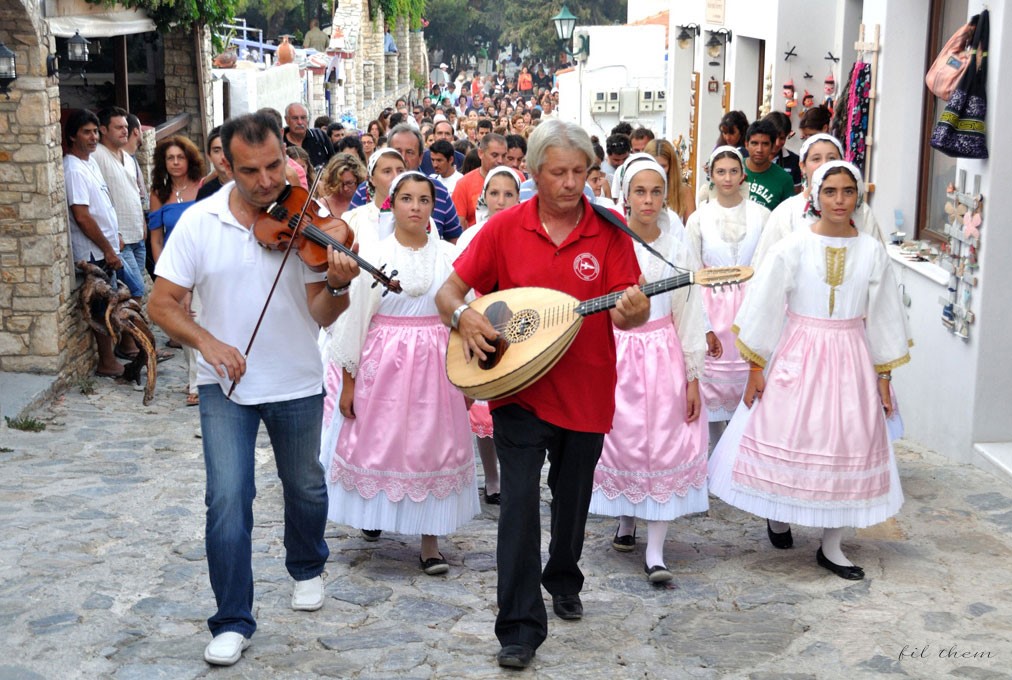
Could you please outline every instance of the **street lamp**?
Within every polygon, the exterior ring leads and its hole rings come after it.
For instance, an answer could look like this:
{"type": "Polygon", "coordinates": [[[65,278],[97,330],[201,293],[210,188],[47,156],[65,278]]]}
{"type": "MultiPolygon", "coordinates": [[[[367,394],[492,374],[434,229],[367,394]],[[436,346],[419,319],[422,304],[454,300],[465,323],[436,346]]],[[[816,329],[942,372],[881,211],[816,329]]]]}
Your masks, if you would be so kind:
{"type": "Polygon", "coordinates": [[[0,94],[6,95],[6,99],[10,100],[9,91],[9,86],[17,79],[16,66],[16,55],[2,42],[0,42],[0,94]]]}
{"type": "Polygon", "coordinates": [[[701,30],[700,25],[693,23],[678,27],[682,29],[676,39],[679,49],[687,49],[695,38],[695,37],[699,36],[701,30]]]}
{"type": "Polygon", "coordinates": [[[711,58],[715,59],[719,57],[724,46],[731,41],[732,37],[731,31],[727,29],[722,28],[710,31],[710,37],[706,44],[707,53],[711,58]],[[720,39],[716,36],[723,36],[720,39]]]}
{"type": "Polygon", "coordinates": [[[76,31],[74,36],[69,39],[67,47],[68,52],[67,57],[69,61],[87,62],[89,58],[89,48],[90,42],[80,35],[79,31],[76,31]]]}
{"type": "MultiPolygon", "coordinates": [[[[577,17],[573,15],[566,5],[563,6],[559,13],[552,18],[559,42],[567,43],[572,40],[575,28],[577,17]]],[[[574,52],[563,46],[562,48],[565,53],[580,62],[589,55],[589,37],[584,32],[577,36],[579,40],[579,48],[574,52]]]]}

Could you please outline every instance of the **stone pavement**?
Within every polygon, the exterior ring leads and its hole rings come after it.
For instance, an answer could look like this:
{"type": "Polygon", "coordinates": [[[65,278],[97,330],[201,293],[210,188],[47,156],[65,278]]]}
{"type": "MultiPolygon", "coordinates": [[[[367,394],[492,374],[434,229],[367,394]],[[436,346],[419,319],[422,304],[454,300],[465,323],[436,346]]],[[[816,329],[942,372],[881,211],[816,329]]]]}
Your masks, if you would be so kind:
{"type": "MultiPolygon", "coordinates": [[[[202,650],[209,638],[204,622],[213,609],[203,549],[203,471],[199,440],[194,437],[198,409],[184,407],[185,366],[179,353],[162,368],[155,402],[142,407],[140,391],[99,378],[96,394],[86,397],[73,388],[33,414],[49,426],[41,434],[0,429],[0,679],[103,678],[126,680],[206,678],[486,678],[521,677],[495,666],[494,614],[496,509],[484,505],[482,515],[440,545],[452,568],[446,577],[427,577],[417,569],[418,536],[385,535],[378,543],[366,543],[349,527],[330,525],[327,535],[332,551],[325,608],[313,614],[289,611],[291,584],[283,563],[281,491],[264,431],[259,439],[254,563],[259,629],[243,659],[231,669],[212,669],[202,661],[202,650]]],[[[850,555],[869,575],[863,582],[845,582],[814,564],[819,531],[795,527],[795,549],[777,552],[768,543],[763,522],[716,501],[708,514],[679,519],[670,529],[666,554],[676,580],[671,588],[651,587],[642,571],[642,543],[632,555],[610,549],[614,520],[591,517],[582,565],[587,575],[584,620],[573,624],[550,616],[548,637],[527,676],[541,678],[860,678],[888,674],[918,678],[1012,678],[1012,488],[972,467],[954,465],[934,452],[902,444],[897,451],[907,501],[897,518],[844,539],[850,555]]]]}

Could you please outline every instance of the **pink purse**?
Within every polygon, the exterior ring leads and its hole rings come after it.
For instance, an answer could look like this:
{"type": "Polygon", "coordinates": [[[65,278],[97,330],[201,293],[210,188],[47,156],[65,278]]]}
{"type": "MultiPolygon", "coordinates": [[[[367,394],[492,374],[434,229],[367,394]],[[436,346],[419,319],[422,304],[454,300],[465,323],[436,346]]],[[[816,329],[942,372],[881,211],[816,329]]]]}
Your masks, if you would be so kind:
{"type": "Polygon", "coordinates": [[[926,75],[925,80],[928,89],[939,98],[948,101],[966,68],[970,60],[975,54],[974,50],[969,49],[979,15],[975,15],[971,18],[970,22],[963,26],[948,40],[940,53],[933,62],[926,75]]]}

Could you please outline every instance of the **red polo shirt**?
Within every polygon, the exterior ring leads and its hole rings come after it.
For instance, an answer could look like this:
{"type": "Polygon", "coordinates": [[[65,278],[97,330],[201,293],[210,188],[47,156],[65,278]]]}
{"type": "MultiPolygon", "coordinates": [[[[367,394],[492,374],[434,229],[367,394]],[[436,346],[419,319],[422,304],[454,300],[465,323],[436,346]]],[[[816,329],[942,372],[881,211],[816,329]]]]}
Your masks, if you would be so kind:
{"type": "Polygon", "coordinates": [[[452,199],[462,223],[464,229],[474,226],[476,222],[476,215],[477,203],[482,191],[485,177],[481,174],[481,168],[476,168],[459,179],[452,194],[452,199]]]}
{"type": "MultiPolygon", "coordinates": [[[[595,214],[585,196],[582,220],[561,246],[556,246],[542,227],[538,214],[538,201],[536,197],[497,214],[489,220],[453,266],[457,274],[480,294],[517,287],[536,286],[550,288],[570,294],[581,301],[625,289],[637,282],[640,273],[631,238],[595,214]]],[[[538,381],[516,394],[490,403],[492,409],[511,403],[517,404],[549,423],[575,431],[605,433],[611,430],[615,407],[616,353],[610,313],[603,312],[587,316],[572,345],[554,367],[538,381]]]]}

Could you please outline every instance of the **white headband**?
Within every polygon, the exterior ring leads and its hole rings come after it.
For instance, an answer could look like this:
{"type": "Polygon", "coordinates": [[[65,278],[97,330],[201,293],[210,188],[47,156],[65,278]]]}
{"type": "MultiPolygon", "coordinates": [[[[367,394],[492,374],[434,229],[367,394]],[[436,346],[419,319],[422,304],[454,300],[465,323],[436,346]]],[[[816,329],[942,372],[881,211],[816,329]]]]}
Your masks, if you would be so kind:
{"type": "Polygon", "coordinates": [[[828,142],[833,144],[837,149],[841,158],[843,157],[844,153],[841,142],[835,137],[826,133],[818,133],[807,138],[800,148],[800,162],[804,162],[812,145],[819,142],[828,142]]]}
{"type": "Polygon", "coordinates": [[[523,180],[518,177],[517,171],[507,166],[497,166],[490,171],[486,176],[483,185],[481,196],[483,196],[487,190],[491,179],[495,176],[504,174],[513,179],[517,186],[518,191],[523,180]]]}
{"type": "Polygon", "coordinates": [[[812,207],[816,211],[821,212],[821,208],[819,196],[821,186],[828,172],[835,168],[843,168],[855,181],[857,186],[858,196],[857,207],[862,204],[865,193],[865,188],[860,170],[850,162],[839,160],[835,160],[824,163],[816,170],[813,177],[812,188],[810,199],[812,207]]]}
{"type": "Polygon", "coordinates": [[[722,145],[714,149],[708,158],[706,166],[708,174],[712,174],[712,167],[715,157],[723,153],[731,153],[736,157],[744,172],[745,166],[745,161],[740,151],[735,147],[727,145],[722,145]]]}
{"type": "Polygon", "coordinates": [[[627,167],[622,179],[622,190],[623,196],[628,196],[630,186],[633,178],[642,171],[651,170],[659,174],[663,182],[665,200],[667,197],[667,175],[663,167],[654,158],[648,159],[639,159],[636,163],[631,166],[627,167]]]}
{"type": "Polygon", "coordinates": [[[397,188],[405,179],[410,178],[422,181],[430,185],[435,194],[435,186],[434,181],[422,173],[416,170],[408,170],[397,175],[391,183],[389,191],[389,196],[394,197],[397,188]]]}
{"type": "Polygon", "coordinates": [[[370,178],[379,159],[384,155],[393,154],[403,162],[404,160],[400,153],[395,149],[391,147],[381,147],[372,154],[369,159],[367,168],[370,178]]]}

